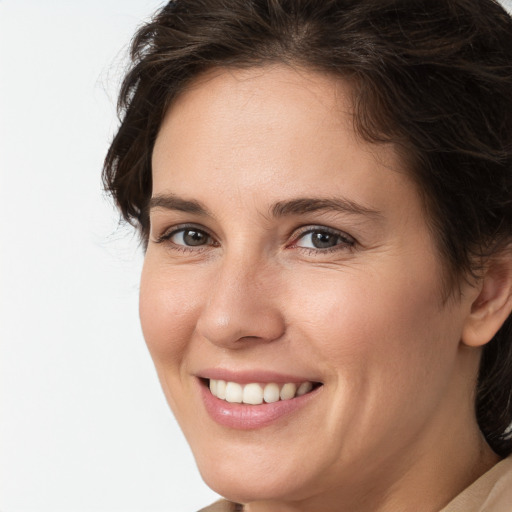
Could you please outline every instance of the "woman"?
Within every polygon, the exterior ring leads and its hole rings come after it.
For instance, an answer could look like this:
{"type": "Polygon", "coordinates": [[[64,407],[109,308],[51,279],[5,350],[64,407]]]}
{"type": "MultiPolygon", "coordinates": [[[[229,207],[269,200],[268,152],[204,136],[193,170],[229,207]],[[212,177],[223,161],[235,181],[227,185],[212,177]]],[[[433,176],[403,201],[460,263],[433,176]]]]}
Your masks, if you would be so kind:
{"type": "Polygon", "coordinates": [[[140,314],[144,335],[168,401],[189,442],[205,482],[227,499],[206,510],[287,511],[504,511],[512,508],[512,439],[507,430],[512,420],[512,345],[509,316],[512,308],[512,152],[512,19],[492,0],[178,0],[168,3],[135,37],[132,49],[133,65],[125,79],[120,98],[121,124],[105,161],[104,178],[124,217],[139,228],[146,251],[140,294],[140,314]]]}

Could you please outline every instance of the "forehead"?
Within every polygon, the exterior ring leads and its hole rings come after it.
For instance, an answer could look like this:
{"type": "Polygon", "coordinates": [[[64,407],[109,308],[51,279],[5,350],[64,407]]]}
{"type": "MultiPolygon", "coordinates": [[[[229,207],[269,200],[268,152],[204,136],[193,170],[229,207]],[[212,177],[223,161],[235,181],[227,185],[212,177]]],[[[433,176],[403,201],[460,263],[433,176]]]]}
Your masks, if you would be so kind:
{"type": "Polygon", "coordinates": [[[294,193],[293,188],[325,186],[325,180],[342,178],[347,184],[357,179],[358,187],[363,192],[367,183],[362,174],[368,174],[373,169],[385,169],[405,180],[400,159],[392,144],[377,145],[364,142],[354,131],[351,88],[345,81],[306,70],[277,66],[240,70],[216,69],[201,76],[179,96],[168,111],[162,124],[153,153],[153,176],[154,190],[185,185],[183,180],[194,181],[208,179],[210,187],[225,186],[235,177],[253,192],[261,187],[270,179],[281,186],[280,192],[294,193]]]}
{"type": "Polygon", "coordinates": [[[309,139],[309,146],[314,147],[321,127],[322,132],[339,130],[340,125],[350,122],[349,103],[346,89],[333,80],[323,76],[282,66],[244,69],[243,70],[217,69],[203,75],[192,83],[177,99],[168,111],[161,128],[154,152],[154,163],[158,163],[161,146],[162,133],[166,135],[166,143],[176,141],[175,146],[185,149],[202,144],[202,150],[220,156],[223,160],[237,149],[257,152],[265,146],[268,150],[278,146],[291,145],[300,140],[309,139]],[[340,115],[342,110],[346,110],[345,114],[340,115]]]}

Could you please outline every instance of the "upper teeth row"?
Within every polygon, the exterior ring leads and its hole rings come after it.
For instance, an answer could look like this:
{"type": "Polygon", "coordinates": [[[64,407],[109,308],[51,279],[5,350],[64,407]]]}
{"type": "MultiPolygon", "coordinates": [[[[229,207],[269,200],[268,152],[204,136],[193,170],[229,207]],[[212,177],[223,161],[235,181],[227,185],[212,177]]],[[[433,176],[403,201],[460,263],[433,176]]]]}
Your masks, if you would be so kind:
{"type": "Polygon", "coordinates": [[[287,383],[280,385],[273,383],[262,384],[256,383],[251,383],[243,385],[235,382],[210,379],[209,386],[211,393],[218,398],[233,403],[242,403],[256,405],[264,403],[262,402],[271,403],[281,400],[288,400],[297,396],[303,395],[312,390],[313,386],[312,382],[304,382],[299,385],[292,383],[287,383]]]}

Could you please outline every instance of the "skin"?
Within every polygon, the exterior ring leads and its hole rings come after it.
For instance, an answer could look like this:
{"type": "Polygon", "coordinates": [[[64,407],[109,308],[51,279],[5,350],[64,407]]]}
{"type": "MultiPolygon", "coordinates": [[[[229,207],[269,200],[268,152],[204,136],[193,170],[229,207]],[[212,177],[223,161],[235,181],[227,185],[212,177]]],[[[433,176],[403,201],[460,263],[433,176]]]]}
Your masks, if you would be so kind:
{"type": "Polygon", "coordinates": [[[141,282],[140,313],[143,331],[167,399],[190,444],[205,482],[226,498],[245,503],[248,512],[269,511],[437,511],[498,460],[479,432],[474,415],[474,388],[482,344],[489,340],[511,309],[508,273],[488,272],[489,278],[473,284],[462,282],[462,295],[443,301],[442,277],[444,268],[427,225],[420,198],[393,146],[368,144],[354,133],[348,84],[313,72],[276,65],[245,70],[215,70],[201,77],[172,105],[161,127],[153,153],[153,197],[171,197],[200,203],[205,211],[184,211],[159,204],[150,209],[151,229],[141,282]],[[239,431],[216,424],[208,415],[198,392],[197,373],[212,366],[240,371],[262,369],[301,376],[324,383],[318,395],[304,407],[265,428],[239,431]],[[328,208],[310,212],[295,211],[273,216],[274,204],[301,198],[343,199],[359,206],[357,213],[328,208]],[[336,244],[328,250],[314,247],[307,229],[329,230],[336,244]],[[185,223],[205,233],[203,245],[190,246],[178,231],[185,223]]]}

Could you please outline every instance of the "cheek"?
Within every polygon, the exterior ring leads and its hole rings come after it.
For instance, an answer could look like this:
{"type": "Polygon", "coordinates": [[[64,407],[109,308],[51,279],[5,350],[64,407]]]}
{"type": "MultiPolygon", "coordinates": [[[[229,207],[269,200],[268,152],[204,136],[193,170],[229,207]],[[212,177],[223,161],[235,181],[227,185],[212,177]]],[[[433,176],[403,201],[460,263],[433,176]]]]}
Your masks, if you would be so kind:
{"type": "Polygon", "coordinates": [[[450,349],[455,354],[456,343],[443,343],[448,336],[456,342],[457,335],[452,313],[448,314],[441,309],[439,291],[431,274],[418,272],[416,268],[409,271],[405,265],[398,265],[400,272],[393,272],[393,268],[379,268],[378,272],[371,268],[344,269],[337,275],[328,272],[316,276],[315,287],[308,285],[306,290],[299,291],[297,286],[290,293],[287,304],[293,304],[293,296],[302,298],[294,316],[309,341],[316,345],[317,352],[329,367],[330,373],[338,375],[341,380],[348,378],[353,385],[356,381],[388,383],[394,387],[418,380],[418,373],[426,370],[429,366],[437,368],[450,349]],[[451,319],[451,324],[446,322],[446,318],[451,319]]]}
{"type": "Polygon", "coordinates": [[[148,254],[144,263],[140,286],[139,311],[142,329],[146,343],[156,366],[158,371],[162,366],[178,365],[183,358],[195,328],[200,299],[205,293],[199,280],[195,279],[190,275],[154,262],[152,256],[148,254]]]}
{"type": "MultiPolygon", "coordinates": [[[[423,277],[413,270],[407,275],[402,265],[403,272],[389,280],[390,272],[373,272],[369,269],[346,270],[340,275],[316,276],[316,284],[302,291],[300,304],[295,304],[294,317],[301,330],[298,338],[312,345],[315,360],[322,365],[331,389],[331,412],[325,416],[323,425],[327,438],[345,439],[342,448],[349,459],[360,451],[378,450],[383,438],[399,446],[402,441],[411,437],[426,418],[433,414],[444,393],[456,356],[457,336],[451,312],[440,309],[440,297],[431,277],[427,272],[423,277]],[[411,284],[411,276],[415,276],[415,284],[411,284]]],[[[298,297],[298,286],[291,292],[298,297]]],[[[293,304],[291,296],[287,304],[293,304]]]]}

